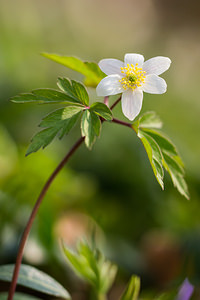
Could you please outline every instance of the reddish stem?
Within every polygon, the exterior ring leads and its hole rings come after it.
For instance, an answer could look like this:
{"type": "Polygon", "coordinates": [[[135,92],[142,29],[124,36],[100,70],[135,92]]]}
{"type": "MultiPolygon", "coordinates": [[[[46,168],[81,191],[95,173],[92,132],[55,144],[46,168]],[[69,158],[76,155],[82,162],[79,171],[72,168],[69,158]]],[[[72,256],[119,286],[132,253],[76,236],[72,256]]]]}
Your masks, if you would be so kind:
{"type": "Polygon", "coordinates": [[[133,125],[127,122],[123,121],[113,118],[112,122],[125,126],[130,128],[133,129],[132,126],[133,125]]]}
{"type": "Polygon", "coordinates": [[[104,104],[106,104],[109,108],[109,96],[106,96],[104,99],[104,104]]]}
{"type": "Polygon", "coordinates": [[[8,300],[12,300],[14,295],[17,283],[18,276],[22,259],[23,255],[23,252],[25,245],[27,239],[34,220],[35,218],[40,205],[50,186],[53,181],[61,169],[62,169],[69,159],[82,143],[84,141],[84,137],[81,137],[74,145],[67,154],[54,171],[44,186],[36,202],[28,221],[21,239],[17,257],[15,267],[11,284],[8,297],[8,300]]]}
{"type": "MultiPolygon", "coordinates": [[[[21,264],[23,255],[23,253],[26,241],[30,232],[32,225],[36,216],[41,203],[45,196],[51,184],[57,175],[67,162],[69,159],[82,143],[83,142],[85,138],[81,137],[74,145],[67,154],[54,171],[44,186],[36,202],[31,214],[27,223],[21,239],[19,247],[14,270],[12,280],[9,291],[9,294],[7,300],[12,300],[16,289],[17,281],[21,264]]],[[[121,99],[121,95],[113,104],[110,108],[111,110],[118,104],[121,99]]],[[[117,123],[121,122],[114,119],[113,122],[117,123]]],[[[103,101],[108,102],[107,96],[103,101]]],[[[120,123],[123,125],[125,124],[120,123]]],[[[104,122],[104,120],[101,121],[104,122]]]]}
{"type": "Polygon", "coordinates": [[[110,108],[112,110],[121,100],[121,95],[112,105],[110,108]]]}

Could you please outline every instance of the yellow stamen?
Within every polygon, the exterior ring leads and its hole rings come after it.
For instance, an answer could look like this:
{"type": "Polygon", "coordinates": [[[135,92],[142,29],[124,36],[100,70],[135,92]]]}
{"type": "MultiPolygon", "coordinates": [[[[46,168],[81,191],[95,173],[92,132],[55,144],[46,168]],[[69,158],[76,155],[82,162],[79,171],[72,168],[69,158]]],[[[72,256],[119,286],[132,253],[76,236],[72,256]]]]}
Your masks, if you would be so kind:
{"type": "Polygon", "coordinates": [[[146,75],[145,77],[146,72],[141,69],[143,68],[139,68],[138,63],[134,66],[132,63],[131,65],[129,64],[128,63],[126,67],[121,67],[121,73],[125,75],[126,76],[119,80],[119,81],[122,85],[125,90],[126,90],[129,88],[131,88],[133,90],[142,85],[143,82],[144,84],[145,79],[146,75]]]}

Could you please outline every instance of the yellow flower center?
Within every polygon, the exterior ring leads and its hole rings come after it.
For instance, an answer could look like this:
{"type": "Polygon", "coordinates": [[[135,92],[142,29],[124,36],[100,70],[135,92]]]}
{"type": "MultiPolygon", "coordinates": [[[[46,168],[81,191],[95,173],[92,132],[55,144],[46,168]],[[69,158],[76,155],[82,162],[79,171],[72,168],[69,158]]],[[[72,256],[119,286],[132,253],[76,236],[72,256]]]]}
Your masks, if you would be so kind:
{"type": "Polygon", "coordinates": [[[133,90],[141,86],[144,81],[146,72],[141,69],[143,68],[139,68],[137,63],[135,66],[132,64],[127,64],[127,66],[125,67],[121,67],[121,73],[126,76],[119,80],[119,81],[122,85],[125,90],[126,90],[129,88],[131,88],[133,90]]]}

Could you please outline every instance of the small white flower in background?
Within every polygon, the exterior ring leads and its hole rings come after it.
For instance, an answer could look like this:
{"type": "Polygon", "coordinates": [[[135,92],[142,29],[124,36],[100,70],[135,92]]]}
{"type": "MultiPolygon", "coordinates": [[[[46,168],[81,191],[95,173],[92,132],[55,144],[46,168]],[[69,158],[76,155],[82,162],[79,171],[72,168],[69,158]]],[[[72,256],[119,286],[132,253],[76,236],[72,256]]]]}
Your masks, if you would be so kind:
{"type": "Polygon", "coordinates": [[[104,59],[99,62],[99,66],[102,71],[108,76],[101,80],[97,87],[97,96],[107,96],[122,93],[122,110],[124,114],[128,119],[132,121],[139,113],[142,107],[143,96],[143,92],[154,94],[161,94],[166,92],[167,85],[164,79],[158,76],[164,72],[170,67],[171,61],[168,57],[164,57],[160,56],[152,58],[144,62],[144,58],[143,55],[137,54],[125,54],[124,62],[116,59],[104,59]]]}

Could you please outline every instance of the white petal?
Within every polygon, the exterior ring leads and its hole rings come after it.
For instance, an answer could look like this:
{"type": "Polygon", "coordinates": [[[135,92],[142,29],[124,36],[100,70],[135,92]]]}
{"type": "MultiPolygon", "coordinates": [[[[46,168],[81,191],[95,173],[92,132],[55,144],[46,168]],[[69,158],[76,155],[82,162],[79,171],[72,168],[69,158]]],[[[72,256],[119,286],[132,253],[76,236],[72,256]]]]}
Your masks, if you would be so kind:
{"type": "Polygon", "coordinates": [[[144,61],[144,59],[143,55],[132,53],[128,53],[127,55],[126,53],[124,59],[125,65],[129,64],[133,64],[135,67],[136,63],[137,63],[139,67],[143,65],[144,61]]]}
{"type": "Polygon", "coordinates": [[[154,74],[159,75],[163,73],[164,72],[169,69],[171,62],[171,60],[167,57],[158,56],[150,59],[144,62],[143,66],[143,70],[147,72],[147,74],[154,74]]]}
{"type": "Polygon", "coordinates": [[[142,90],[145,92],[153,94],[160,94],[165,93],[167,89],[167,85],[164,79],[154,74],[151,74],[146,76],[144,84],[142,86],[142,90]]]}
{"type": "Polygon", "coordinates": [[[119,81],[122,77],[119,75],[109,75],[101,80],[96,89],[97,95],[100,96],[106,96],[118,94],[123,92],[124,90],[121,83],[119,81]]]}
{"type": "Polygon", "coordinates": [[[139,113],[142,107],[143,93],[142,91],[137,89],[133,91],[134,90],[129,89],[129,90],[123,93],[122,96],[122,109],[123,113],[129,120],[133,121],[134,119],[139,113]]]}
{"type": "Polygon", "coordinates": [[[100,69],[107,75],[120,74],[121,74],[121,67],[124,67],[124,63],[122,61],[115,59],[104,59],[100,61],[99,64],[100,69]]]}

